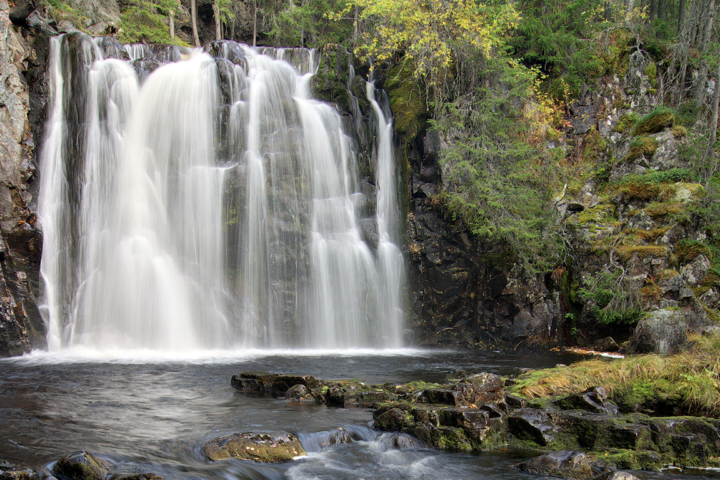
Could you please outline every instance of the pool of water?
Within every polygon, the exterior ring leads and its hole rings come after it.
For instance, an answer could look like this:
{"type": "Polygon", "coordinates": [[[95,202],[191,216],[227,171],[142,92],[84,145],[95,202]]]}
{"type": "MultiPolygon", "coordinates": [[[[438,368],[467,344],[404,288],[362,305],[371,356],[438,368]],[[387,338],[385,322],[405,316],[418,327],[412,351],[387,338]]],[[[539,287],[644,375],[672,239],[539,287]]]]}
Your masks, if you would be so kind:
{"type": "MultiPolygon", "coordinates": [[[[183,357],[159,356],[150,352],[106,352],[79,351],[60,354],[37,353],[0,362],[0,459],[36,469],[48,476],[53,461],[75,450],[86,450],[111,462],[115,471],[128,473],[153,472],[167,478],[202,479],[363,479],[534,478],[510,467],[527,456],[521,452],[496,452],[478,455],[457,454],[422,448],[398,449],[393,446],[393,435],[373,431],[370,410],[332,408],[240,393],[230,387],[230,376],[245,371],[309,374],[325,379],[359,378],[370,383],[402,383],[415,380],[442,381],[452,373],[486,371],[501,374],[516,373],[521,367],[543,367],[572,362],[580,357],[402,350],[393,352],[354,351],[336,352],[186,352],[183,357]],[[289,432],[297,434],[310,455],[285,464],[267,465],[235,460],[207,462],[200,449],[212,437],[236,432],[289,432]],[[353,443],[326,448],[322,444],[323,433],[341,427],[347,429],[354,439],[353,443]]],[[[676,472],[650,474],[652,478],[678,477],[676,472]]]]}

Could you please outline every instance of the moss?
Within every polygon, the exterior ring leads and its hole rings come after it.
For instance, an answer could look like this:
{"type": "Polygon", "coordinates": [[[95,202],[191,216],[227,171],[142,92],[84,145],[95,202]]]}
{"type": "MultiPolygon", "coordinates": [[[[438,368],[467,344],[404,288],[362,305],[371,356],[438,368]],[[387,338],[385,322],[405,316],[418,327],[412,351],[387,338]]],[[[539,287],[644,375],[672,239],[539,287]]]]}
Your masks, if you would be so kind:
{"type": "Polygon", "coordinates": [[[668,255],[668,249],[663,246],[645,246],[631,245],[629,246],[622,246],[616,250],[618,257],[624,261],[629,260],[633,255],[637,255],[640,259],[651,258],[666,258],[668,255]]]}
{"type": "Polygon", "coordinates": [[[663,466],[660,456],[656,452],[612,449],[605,452],[599,452],[594,455],[594,460],[602,462],[608,466],[614,467],[622,469],[655,471],[660,470],[663,466]]]}
{"type": "Polygon", "coordinates": [[[686,207],[682,202],[652,202],[644,211],[654,220],[656,220],[668,216],[676,216],[687,210],[686,207]]]}
{"type": "Polygon", "coordinates": [[[630,144],[630,149],[626,158],[626,161],[634,160],[644,155],[648,159],[652,157],[659,147],[658,141],[652,137],[644,135],[633,139],[630,144]]]}
{"type": "MultiPolygon", "coordinates": [[[[316,74],[311,78],[310,86],[314,97],[332,103],[336,103],[342,112],[353,114],[348,87],[348,74],[350,66],[351,54],[342,47],[335,45],[328,45],[321,49],[320,58],[320,63],[316,74]]],[[[358,97],[359,102],[366,97],[362,95],[358,97]]],[[[361,104],[361,111],[364,106],[361,104]]]]}
{"type": "Polygon", "coordinates": [[[675,114],[674,110],[664,107],[658,107],[647,115],[638,120],[632,132],[634,136],[661,132],[668,127],[673,127],[675,120],[675,114]]]}
{"type": "Polygon", "coordinates": [[[680,275],[678,271],[674,269],[665,269],[660,272],[658,279],[663,280],[668,280],[677,276],[680,275]]]}
{"type": "Polygon", "coordinates": [[[613,130],[617,132],[624,133],[635,125],[639,119],[639,115],[635,112],[629,112],[621,115],[617,124],[613,130]]]}
{"type": "Polygon", "coordinates": [[[659,301],[663,294],[663,289],[655,285],[647,285],[641,288],[640,293],[643,299],[647,300],[651,300],[655,302],[659,301]]]}
{"type": "Polygon", "coordinates": [[[673,252],[677,257],[679,262],[683,264],[690,262],[698,256],[702,254],[708,258],[712,258],[710,250],[708,246],[700,242],[686,239],[681,239],[675,246],[673,252]]]}
{"type": "Polygon", "coordinates": [[[659,238],[666,234],[672,227],[660,227],[662,228],[651,229],[653,230],[631,229],[627,229],[624,231],[625,235],[629,236],[636,241],[641,241],[651,243],[655,241],[659,238]]]}
{"type": "Polygon", "coordinates": [[[681,125],[676,125],[672,127],[672,132],[674,137],[677,138],[683,138],[687,136],[687,128],[681,125]]]}
{"type": "Polygon", "coordinates": [[[401,135],[412,138],[425,128],[427,113],[427,109],[424,97],[414,76],[413,63],[409,61],[403,61],[390,69],[384,88],[390,97],[390,106],[395,118],[395,131],[401,135]]]}
{"type": "Polygon", "coordinates": [[[582,142],[582,160],[585,162],[591,162],[596,163],[600,158],[601,154],[607,150],[607,143],[600,133],[593,127],[584,138],[582,142]]]}
{"type": "Polygon", "coordinates": [[[650,81],[651,84],[654,90],[657,88],[657,66],[655,62],[651,62],[645,67],[644,71],[650,81]]]}

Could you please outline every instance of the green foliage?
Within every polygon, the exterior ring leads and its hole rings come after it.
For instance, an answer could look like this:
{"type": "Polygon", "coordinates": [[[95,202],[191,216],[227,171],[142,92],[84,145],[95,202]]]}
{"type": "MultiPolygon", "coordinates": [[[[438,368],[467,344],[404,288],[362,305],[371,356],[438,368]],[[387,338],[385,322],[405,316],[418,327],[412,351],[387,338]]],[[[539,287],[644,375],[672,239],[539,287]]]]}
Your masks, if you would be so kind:
{"type": "Polygon", "coordinates": [[[589,305],[593,314],[598,322],[602,324],[631,325],[638,321],[642,312],[640,306],[638,292],[632,290],[622,283],[619,272],[602,271],[594,277],[587,277],[587,287],[579,289],[578,294],[580,299],[589,305]]]}
{"type": "Polygon", "coordinates": [[[286,0],[271,19],[272,28],[269,33],[275,44],[285,46],[316,48],[329,44],[341,44],[348,48],[352,47],[349,43],[353,29],[353,22],[351,18],[341,17],[330,19],[331,13],[345,10],[351,3],[345,0],[286,0]]]}
{"type": "Polygon", "coordinates": [[[518,4],[518,9],[523,15],[510,41],[515,56],[528,66],[539,66],[548,77],[548,89],[555,97],[564,97],[563,84],[567,84],[574,95],[580,93],[583,84],[606,73],[617,71],[622,58],[628,55],[623,35],[618,31],[602,38],[609,41],[599,49],[600,42],[591,39],[609,26],[614,25],[613,21],[621,17],[620,6],[614,2],[595,2],[591,0],[571,0],[560,2],[556,0],[521,0],[518,4]]]}
{"type": "Polygon", "coordinates": [[[48,11],[48,15],[59,21],[62,20],[67,20],[81,30],[83,24],[84,25],[87,18],[83,13],[77,10],[65,0],[43,0],[43,3],[46,7],[48,11]]]}
{"type": "Polygon", "coordinates": [[[534,268],[545,269],[557,262],[561,246],[559,238],[552,229],[553,213],[545,208],[551,192],[549,186],[553,173],[553,165],[538,162],[538,151],[527,142],[529,126],[520,109],[531,98],[534,73],[520,66],[511,64],[504,59],[477,59],[480,82],[475,90],[445,105],[433,121],[434,128],[446,139],[447,147],[442,151],[440,161],[443,168],[447,204],[451,212],[462,220],[474,234],[492,241],[502,242],[522,261],[534,268]]]}
{"type": "Polygon", "coordinates": [[[635,136],[639,135],[657,133],[663,131],[665,128],[674,126],[675,116],[675,111],[669,108],[663,107],[658,107],[648,114],[642,117],[636,124],[632,133],[635,136]]]}
{"type": "Polygon", "coordinates": [[[184,46],[186,45],[179,37],[171,38],[169,33],[168,18],[170,11],[178,8],[176,0],[133,0],[121,14],[121,27],[117,38],[124,43],[136,43],[140,42],[151,43],[172,44],[184,46]]]}

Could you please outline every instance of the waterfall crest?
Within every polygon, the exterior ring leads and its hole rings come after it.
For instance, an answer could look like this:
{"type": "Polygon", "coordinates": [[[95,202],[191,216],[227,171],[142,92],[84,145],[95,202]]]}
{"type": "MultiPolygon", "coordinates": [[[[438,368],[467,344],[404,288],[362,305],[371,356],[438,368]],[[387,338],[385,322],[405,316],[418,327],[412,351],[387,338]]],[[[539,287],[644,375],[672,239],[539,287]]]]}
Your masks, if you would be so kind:
{"type": "Polygon", "coordinates": [[[399,217],[391,120],[375,99],[375,88],[368,83],[367,98],[372,105],[376,135],[374,153],[376,196],[377,245],[372,245],[361,227],[360,209],[369,200],[360,192],[355,143],[335,107],[312,98],[310,80],[317,67],[314,50],[255,49],[230,42],[218,42],[206,52],[166,47],[124,46],[74,33],[52,39],[49,76],[51,95],[41,160],[42,180],[38,211],[45,234],[41,267],[50,350],[79,346],[98,348],[143,348],[174,351],[231,347],[394,348],[402,346],[404,266],[400,248],[399,217]]]}

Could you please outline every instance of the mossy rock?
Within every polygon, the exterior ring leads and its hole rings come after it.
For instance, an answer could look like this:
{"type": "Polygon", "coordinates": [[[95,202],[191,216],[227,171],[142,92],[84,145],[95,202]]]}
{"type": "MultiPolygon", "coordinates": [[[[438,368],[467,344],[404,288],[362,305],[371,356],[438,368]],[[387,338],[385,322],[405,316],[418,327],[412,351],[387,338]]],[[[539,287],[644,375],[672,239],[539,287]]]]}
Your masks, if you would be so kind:
{"type": "Polygon", "coordinates": [[[630,149],[626,158],[627,161],[632,161],[644,155],[647,159],[651,158],[657,150],[659,146],[658,142],[655,138],[644,135],[634,138],[630,144],[630,149]]]}
{"type": "Polygon", "coordinates": [[[288,462],[299,456],[308,455],[295,435],[284,433],[241,433],[215,438],[204,445],[203,452],[208,459],[215,461],[231,458],[245,460],[250,460],[262,463],[271,463],[288,462]]]}
{"type": "Polygon", "coordinates": [[[690,262],[700,255],[702,254],[708,258],[713,258],[709,247],[701,242],[692,240],[682,239],[675,246],[673,252],[677,257],[679,262],[683,264],[690,262]]]}
{"type": "Polygon", "coordinates": [[[99,459],[90,453],[85,451],[77,451],[63,457],[57,461],[52,470],[53,474],[62,480],[104,480],[110,469],[109,464],[103,460],[99,459]]]}
{"type": "Polygon", "coordinates": [[[613,130],[620,133],[623,133],[634,127],[638,120],[640,116],[635,112],[629,112],[621,115],[616,126],[615,126],[613,130]]]}
{"type": "Polygon", "coordinates": [[[654,90],[657,88],[657,66],[655,62],[651,62],[645,67],[644,71],[650,81],[651,84],[654,90]]]}
{"type": "Polygon", "coordinates": [[[596,163],[600,158],[602,153],[606,152],[608,147],[607,143],[600,133],[593,127],[592,127],[583,140],[582,145],[582,160],[585,162],[591,162],[596,163]]]}
{"type": "Polygon", "coordinates": [[[672,127],[672,131],[673,135],[676,139],[681,138],[683,138],[687,136],[687,128],[681,125],[676,125],[672,127]]]}
{"type": "Polygon", "coordinates": [[[633,470],[659,471],[663,466],[663,462],[660,455],[656,452],[652,451],[638,451],[614,449],[609,449],[604,452],[598,452],[593,455],[594,459],[601,462],[610,467],[633,470]]]}
{"type": "Polygon", "coordinates": [[[349,92],[347,87],[348,75],[352,55],[339,45],[327,45],[321,49],[320,56],[320,61],[317,72],[311,79],[310,85],[313,96],[318,99],[337,104],[341,111],[347,113],[353,113],[350,104],[349,92]]]}
{"type": "Polygon", "coordinates": [[[384,87],[389,96],[391,109],[395,117],[394,127],[396,132],[408,138],[413,138],[425,128],[427,117],[427,108],[423,91],[419,87],[418,83],[414,75],[414,63],[408,60],[403,60],[389,70],[384,87]]]}
{"type": "Polygon", "coordinates": [[[633,130],[633,136],[657,133],[663,131],[665,128],[673,126],[675,121],[675,112],[671,109],[663,107],[657,108],[647,115],[638,120],[633,130]]]}

